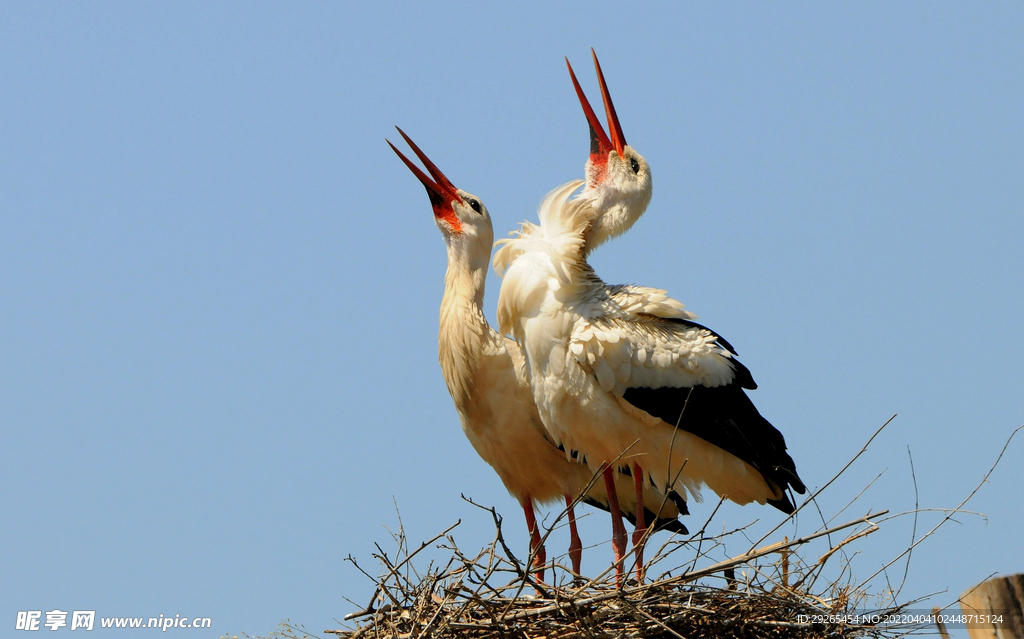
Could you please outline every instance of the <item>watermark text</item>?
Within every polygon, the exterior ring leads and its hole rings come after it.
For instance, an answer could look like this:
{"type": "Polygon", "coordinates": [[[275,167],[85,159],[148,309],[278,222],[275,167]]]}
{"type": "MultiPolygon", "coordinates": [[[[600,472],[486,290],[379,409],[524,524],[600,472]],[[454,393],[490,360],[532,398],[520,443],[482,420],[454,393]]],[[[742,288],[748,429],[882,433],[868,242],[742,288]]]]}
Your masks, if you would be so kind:
{"type": "Polygon", "coordinates": [[[53,609],[49,611],[38,610],[18,611],[14,630],[29,631],[37,631],[44,630],[55,631],[60,629],[92,631],[97,625],[101,628],[150,629],[157,629],[164,631],[174,628],[193,629],[207,629],[212,627],[212,619],[208,617],[191,617],[178,614],[171,616],[160,615],[156,617],[96,617],[96,611],[89,611],[53,609]]]}

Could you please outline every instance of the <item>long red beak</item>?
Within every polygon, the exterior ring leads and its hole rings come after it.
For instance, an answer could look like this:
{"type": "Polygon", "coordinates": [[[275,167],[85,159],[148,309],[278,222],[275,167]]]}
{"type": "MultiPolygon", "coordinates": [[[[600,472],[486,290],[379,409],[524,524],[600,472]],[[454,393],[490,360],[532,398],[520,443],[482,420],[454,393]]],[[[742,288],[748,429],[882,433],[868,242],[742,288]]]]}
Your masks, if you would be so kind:
{"type": "Polygon", "coordinates": [[[433,178],[429,177],[390,142],[386,140],[389,145],[426,188],[435,216],[445,218],[457,230],[460,226],[454,212],[452,202],[461,200],[456,188],[446,176],[438,168],[400,128],[395,127],[423,163],[433,178]]]}
{"type": "Polygon", "coordinates": [[[611,137],[606,134],[594,111],[584,93],[567,58],[566,62],[574,87],[590,126],[591,138],[591,162],[598,164],[605,164],[609,152],[614,149],[619,154],[620,158],[624,158],[624,149],[626,142],[599,63],[596,54],[592,48],[592,53],[602,95],[611,137]]]}
{"type": "Polygon", "coordinates": [[[598,77],[604,105],[611,135],[611,139],[620,157],[624,159],[624,149],[626,142],[606,84],[604,76],[595,51],[592,47],[592,55],[598,77]]]}
{"type": "Polygon", "coordinates": [[[566,62],[574,87],[583,109],[589,125],[591,141],[591,149],[590,154],[592,163],[602,165],[607,162],[608,155],[613,148],[612,142],[604,130],[577,79],[569,61],[566,56],[566,62]]]}

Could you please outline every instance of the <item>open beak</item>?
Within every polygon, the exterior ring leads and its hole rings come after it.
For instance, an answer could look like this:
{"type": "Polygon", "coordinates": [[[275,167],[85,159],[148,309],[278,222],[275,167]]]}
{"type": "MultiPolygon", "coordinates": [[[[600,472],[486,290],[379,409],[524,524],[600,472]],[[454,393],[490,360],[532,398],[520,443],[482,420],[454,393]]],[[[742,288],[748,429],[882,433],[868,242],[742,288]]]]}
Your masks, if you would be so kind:
{"type": "Polygon", "coordinates": [[[437,167],[398,126],[395,127],[423,163],[433,178],[429,177],[390,142],[386,140],[389,145],[426,188],[435,216],[446,220],[455,231],[461,227],[453,207],[453,202],[461,200],[456,188],[451,182],[437,167]]]}
{"type": "Polygon", "coordinates": [[[611,141],[620,157],[624,159],[624,149],[626,142],[606,84],[603,73],[594,49],[592,47],[592,54],[599,82],[611,136],[611,141]]]}
{"type": "Polygon", "coordinates": [[[589,102],[578,81],[567,57],[566,63],[576,92],[588,122],[590,131],[591,143],[590,159],[593,164],[602,165],[607,162],[608,155],[614,147],[611,140],[606,133],[589,102]]]}
{"type": "Polygon", "coordinates": [[[590,127],[591,137],[591,162],[598,164],[605,164],[609,153],[614,150],[618,153],[620,158],[624,158],[624,149],[626,142],[600,67],[596,54],[592,48],[593,57],[601,91],[611,136],[606,133],[584,93],[567,58],[566,62],[573,84],[590,127]]]}

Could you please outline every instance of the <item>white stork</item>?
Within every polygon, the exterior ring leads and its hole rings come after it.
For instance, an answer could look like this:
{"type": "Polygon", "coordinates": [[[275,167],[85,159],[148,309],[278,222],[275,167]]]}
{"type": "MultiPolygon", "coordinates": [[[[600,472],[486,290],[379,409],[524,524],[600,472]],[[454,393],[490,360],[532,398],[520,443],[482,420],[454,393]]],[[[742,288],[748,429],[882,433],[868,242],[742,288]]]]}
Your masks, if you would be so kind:
{"type": "Polygon", "coordinates": [[[627,144],[596,54],[592,48],[592,54],[608,122],[610,136],[604,130],[580,85],[567,58],[566,63],[576,92],[588,122],[591,141],[591,152],[585,167],[586,184],[577,198],[591,201],[590,223],[584,234],[583,254],[584,258],[599,245],[628,231],[646,209],[652,197],[652,179],[648,163],[636,150],[627,144]]]}
{"type": "MultiPolygon", "coordinates": [[[[547,437],[525,375],[523,354],[515,342],[491,330],[482,310],[485,281],[493,238],[490,214],[477,197],[456,188],[402,130],[398,131],[428,169],[430,178],[388,141],[394,150],[426,188],[437,224],[447,244],[448,262],[440,314],[439,355],[443,376],[455,404],[463,430],[478,454],[494,469],[511,495],[522,505],[531,539],[531,552],[541,580],[546,559],[534,513],[534,503],[547,503],[563,497],[567,506],[571,540],[569,554],[575,574],[580,575],[581,546],[572,505],[590,481],[592,473],[586,466],[571,462],[547,437]]],[[[656,527],[685,533],[685,527],[676,519],[680,513],[678,505],[669,502],[655,512],[647,511],[647,516],[654,519],[656,527]]],[[[636,520],[636,500],[631,479],[618,474],[614,492],[619,492],[628,518],[636,520]]],[[[596,484],[584,498],[585,503],[609,510],[606,486],[596,484]]],[[[647,488],[647,504],[661,504],[656,491],[647,488]]]]}
{"type": "MultiPolygon", "coordinates": [[[[607,482],[612,474],[609,465],[625,453],[638,489],[651,485],[666,493],[690,494],[699,501],[702,484],[737,503],[770,503],[788,514],[793,508],[786,489],[805,492],[780,432],[759,414],[743,390],[757,388],[748,370],[735,357],[735,350],[720,336],[691,320],[695,317],[657,289],[606,286],[585,260],[590,250],[599,242],[626,231],[644,210],[650,197],[650,168],[624,141],[598,65],[598,72],[610,126],[616,139],[608,143],[573,74],[573,80],[591,126],[592,153],[587,165],[587,187],[575,199],[571,196],[585,183],[575,180],[552,191],[540,205],[540,225],[524,223],[514,237],[499,241],[493,264],[503,279],[498,306],[499,330],[512,335],[524,350],[535,403],[550,437],[568,451],[579,451],[593,470],[603,470],[607,482]]],[[[613,546],[618,569],[625,550],[625,534],[613,507],[613,546]]],[[[638,520],[633,539],[635,546],[643,535],[643,522],[638,520]]],[[[637,547],[637,573],[642,580],[642,547],[637,547]]]]}

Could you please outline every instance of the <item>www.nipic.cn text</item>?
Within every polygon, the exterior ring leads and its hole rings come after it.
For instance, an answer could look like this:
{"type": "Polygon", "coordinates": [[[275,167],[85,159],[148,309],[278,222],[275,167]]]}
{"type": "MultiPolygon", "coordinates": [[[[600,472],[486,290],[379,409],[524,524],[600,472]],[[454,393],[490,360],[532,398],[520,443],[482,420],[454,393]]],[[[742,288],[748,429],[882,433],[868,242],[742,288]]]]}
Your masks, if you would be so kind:
{"type": "Polygon", "coordinates": [[[55,609],[50,611],[33,610],[27,611],[18,611],[15,629],[25,631],[37,631],[43,629],[53,631],[65,628],[72,630],[93,630],[97,625],[101,628],[156,629],[163,631],[173,628],[198,629],[211,628],[212,620],[208,617],[190,617],[177,614],[173,616],[143,617],[100,617],[97,624],[96,611],[66,611],[55,609]]]}

